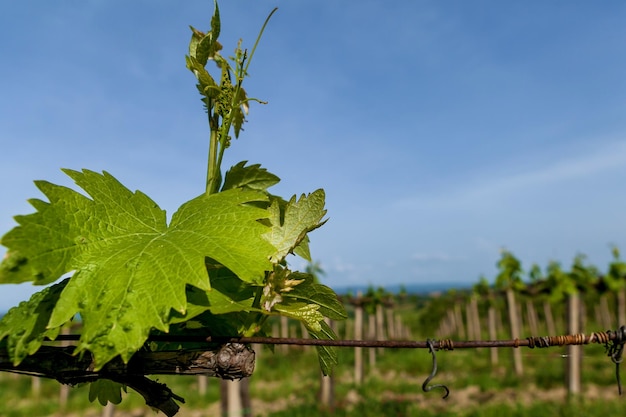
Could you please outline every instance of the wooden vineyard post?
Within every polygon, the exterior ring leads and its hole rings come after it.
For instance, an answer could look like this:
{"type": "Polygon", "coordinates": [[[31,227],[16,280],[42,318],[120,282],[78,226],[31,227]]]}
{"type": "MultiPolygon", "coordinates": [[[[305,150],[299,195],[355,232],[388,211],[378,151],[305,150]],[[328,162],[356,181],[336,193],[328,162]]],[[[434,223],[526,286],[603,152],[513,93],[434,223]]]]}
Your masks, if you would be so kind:
{"type": "MultiPolygon", "coordinates": [[[[597,283],[599,274],[596,268],[592,266],[585,265],[584,260],[584,255],[577,255],[574,260],[570,273],[564,276],[564,282],[568,284],[567,297],[567,310],[568,314],[567,321],[567,327],[570,334],[578,334],[582,332],[586,323],[586,312],[580,294],[581,292],[594,287],[597,283]]],[[[567,367],[567,380],[568,394],[573,395],[579,394],[581,390],[581,376],[582,354],[581,346],[568,346],[567,350],[568,354],[567,367]]]]}
{"type": "MultiPolygon", "coordinates": [[[[518,339],[520,336],[521,327],[520,323],[521,319],[516,304],[515,291],[524,287],[521,277],[522,270],[520,261],[510,252],[506,250],[501,250],[501,259],[496,263],[500,271],[496,279],[496,287],[504,291],[507,303],[510,328],[510,334],[512,339],[518,339]]],[[[523,373],[522,357],[520,349],[517,348],[512,351],[515,374],[520,377],[523,373]]]]}
{"type": "MultiPolygon", "coordinates": [[[[376,316],[373,314],[368,314],[367,335],[367,340],[376,340],[377,330],[376,316]]],[[[368,349],[369,364],[371,369],[374,369],[376,366],[376,359],[377,349],[368,349]]]]}
{"type": "Polygon", "coordinates": [[[550,303],[548,299],[543,301],[543,306],[546,324],[548,334],[556,334],[556,327],[553,314],[552,312],[552,308],[550,303]]]}
{"type": "Polygon", "coordinates": [[[538,319],[535,307],[532,299],[527,299],[525,303],[526,307],[526,312],[527,320],[530,331],[532,335],[539,334],[538,325],[538,319]]]}
{"type": "Polygon", "coordinates": [[[34,398],[39,398],[41,391],[41,379],[37,377],[32,377],[31,380],[31,393],[34,398]]]}
{"type": "Polygon", "coordinates": [[[407,340],[411,338],[410,330],[404,324],[400,316],[395,316],[395,320],[396,338],[398,340],[407,340]]]}
{"type": "Polygon", "coordinates": [[[606,293],[601,295],[599,305],[596,307],[599,311],[600,320],[599,321],[602,325],[602,327],[606,329],[613,328],[613,320],[610,311],[608,303],[608,294],[606,293]]]}
{"type": "Polygon", "coordinates": [[[481,324],[481,320],[479,312],[478,299],[477,297],[474,297],[471,304],[472,308],[471,309],[474,320],[474,321],[476,328],[476,339],[478,340],[482,340],[483,338],[483,331],[482,333],[483,328],[481,324]]]}
{"type": "MultiPolygon", "coordinates": [[[[580,371],[581,359],[581,346],[571,345],[567,347],[567,370],[566,374],[567,378],[567,382],[568,394],[573,395],[580,393],[581,387],[581,375],[580,371]]],[[[580,331],[580,314],[581,310],[580,305],[580,297],[579,292],[575,292],[567,296],[568,326],[568,334],[578,334],[580,331]]]]}
{"type": "MultiPolygon", "coordinates": [[[[480,325],[480,319],[478,305],[478,298],[481,297],[486,302],[487,308],[487,337],[491,340],[496,340],[498,335],[496,320],[496,306],[495,293],[485,277],[481,277],[479,283],[474,286],[472,295],[473,304],[472,309],[475,320],[475,325],[478,326],[478,333],[479,337],[482,337],[482,328],[480,325]]],[[[494,366],[498,364],[498,350],[492,348],[490,351],[490,357],[491,365],[494,366]]]]}
{"type": "MultiPolygon", "coordinates": [[[[511,338],[516,339],[520,337],[520,330],[518,310],[517,310],[514,290],[511,288],[507,288],[506,291],[507,304],[509,317],[511,338]]],[[[513,355],[514,368],[516,375],[520,376],[523,375],[523,367],[521,351],[520,349],[512,349],[513,355]]]]}
{"type": "MultiPolygon", "coordinates": [[[[289,336],[289,327],[288,318],[285,316],[281,316],[280,319],[280,336],[283,338],[288,338],[289,336]]],[[[284,355],[288,350],[289,346],[287,345],[281,345],[277,347],[284,355]]]]}
{"type": "Polygon", "coordinates": [[[463,319],[463,315],[461,310],[461,306],[457,303],[455,303],[453,311],[456,324],[456,328],[458,336],[458,338],[462,340],[466,339],[466,334],[465,327],[463,319]]]}
{"type": "MultiPolygon", "coordinates": [[[[387,339],[384,327],[384,312],[383,305],[384,304],[380,303],[376,305],[375,316],[376,332],[375,330],[376,339],[381,340],[387,340],[387,339]]],[[[384,352],[384,348],[378,348],[376,353],[383,354],[384,352]]]]}
{"type": "Polygon", "coordinates": [[[345,320],[344,323],[344,338],[346,339],[350,339],[354,334],[354,320],[345,320]]]}
{"type": "Polygon", "coordinates": [[[198,375],[197,377],[198,389],[198,393],[201,395],[205,395],[207,389],[208,379],[206,376],[202,375],[198,375]]]}
{"type": "MultiPolygon", "coordinates": [[[[69,389],[70,389],[69,385],[61,384],[59,394],[59,407],[62,412],[66,408],[69,395],[69,389]]],[[[61,334],[66,335],[70,333],[70,327],[65,327],[61,329],[61,334]]],[[[66,342],[60,344],[63,346],[67,346],[70,344],[66,342]]]]}
{"type": "Polygon", "coordinates": [[[321,375],[320,401],[320,404],[326,409],[331,410],[333,409],[334,401],[334,379],[332,375],[326,376],[320,373],[321,375]]]}
{"type": "Polygon", "coordinates": [[[102,417],[113,417],[115,413],[115,404],[108,402],[104,407],[102,410],[102,417]]]}
{"type": "MultiPolygon", "coordinates": [[[[496,308],[491,303],[488,308],[488,324],[489,340],[497,340],[496,315],[496,308]]],[[[490,351],[490,355],[491,365],[494,366],[498,364],[498,349],[492,348],[490,351]]]]}
{"type": "Polygon", "coordinates": [[[472,294],[470,298],[469,302],[466,303],[466,317],[467,323],[468,337],[473,340],[481,340],[482,338],[481,332],[480,319],[478,311],[478,304],[477,295],[472,294]]]}
{"type": "MultiPolygon", "coordinates": [[[[587,308],[585,302],[583,298],[579,298],[579,310],[580,308],[579,315],[580,319],[579,324],[579,333],[583,333],[584,334],[586,332],[588,323],[588,319],[587,314],[588,316],[587,308]]],[[[582,349],[581,351],[581,361],[582,359],[582,349]]]]}
{"type": "Polygon", "coordinates": [[[468,339],[475,340],[475,332],[474,323],[471,312],[470,302],[466,302],[465,305],[465,314],[466,318],[467,328],[468,339]]]}
{"type": "Polygon", "coordinates": [[[226,417],[243,417],[243,408],[241,390],[241,380],[221,380],[221,405],[222,415],[226,417]]]}
{"type": "MultiPolygon", "coordinates": [[[[598,277],[598,273],[595,267],[589,266],[584,264],[584,255],[577,255],[574,260],[571,271],[563,276],[563,281],[567,285],[567,327],[570,334],[579,334],[583,330],[580,326],[585,326],[582,317],[585,312],[580,295],[580,292],[593,287],[597,283],[598,277]]],[[[567,379],[568,394],[573,395],[579,394],[581,390],[581,367],[582,351],[581,346],[568,346],[567,369],[566,375],[567,379]]]]}
{"type": "MultiPolygon", "coordinates": [[[[363,340],[363,315],[362,294],[359,292],[356,299],[354,302],[355,309],[354,336],[355,340],[363,340]]],[[[355,347],[355,360],[354,379],[356,385],[361,385],[363,381],[363,352],[361,347],[355,347]]]]}
{"type": "Polygon", "coordinates": [[[398,338],[396,328],[395,314],[394,313],[393,306],[389,306],[385,311],[386,316],[387,330],[388,335],[389,339],[393,340],[397,340],[398,338]]]}
{"type": "MultiPolygon", "coordinates": [[[[309,333],[305,325],[301,323],[300,322],[300,326],[302,338],[307,339],[309,338],[309,333]]],[[[305,347],[305,350],[308,350],[309,348],[310,347],[305,347]]]]}
{"type": "Polygon", "coordinates": [[[447,334],[449,335],[453,335],[457,337],[458,337],[458,328],[456,315],[454,313],[453,309],[448,309],[446,315],[448,324],[447,325],[447,334]]]}

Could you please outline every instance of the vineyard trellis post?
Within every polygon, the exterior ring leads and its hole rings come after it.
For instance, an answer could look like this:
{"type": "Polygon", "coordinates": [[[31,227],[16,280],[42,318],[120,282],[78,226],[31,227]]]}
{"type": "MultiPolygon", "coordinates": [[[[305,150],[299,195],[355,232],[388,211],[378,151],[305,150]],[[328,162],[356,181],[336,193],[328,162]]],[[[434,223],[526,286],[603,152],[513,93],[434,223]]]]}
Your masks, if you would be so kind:
{"type": "Polygon", "coordinates": [[[208,382],[208,378],[204,375],[198,375],[197,378],[198,389],[198,393],[201,395],[205,395],[206,393],[208,382]]]}
{"type": "MultiPolygon", "coordinates": [[[[556,327],[552,310],[551,302],[547,299],[543,299],[543,308],[546,322],[547,334],[556,334],[556,327]]],[[[605,328],[611,328],[610,326],[605,328]]]]}
{"type": "MultiPolygon", "coordinates": [[[[598,279],[599,273],[594,267],[583,264],[584,255],[577,255],[574,260],[570,273],[562,275],[562,278],[565,282],[567,290],[567,312],[568,332],[571,334],[576,334],[581,332],[582,317],[584,310],[580,294],[580,290],[585,290],[592,287],[598,279]]],[[[580,346],[568,346],[567,351],[567,373],[566,371],[568,392],[571,395],[575,395],[581,392],[581,380],[582,350],[580,346]]]]}
{"type": "MultiPolygon", "coordinates": [[[[516,339],[520,337],[519,315],[518,315],[514,289],[510,288],[506,288],[506,296],[510,327],[510,336],[512,339],[516,339]]],[[[512,351],[515,374],[519,376],[523,375],[523,365],[521,351],[515,349],[512,351]]]]}
{"type": "MultiPolygon", "coordinates": [[[[386,340],[387,336],[385,331],[384,320],[384,309],[383,302],[381,301],[376,304],[375,316],[376,330],[376,340],[386,340]]],[[[377,353],[382,354],[384,353],[384,348],[377,349],[377,353]]]]}
{"type": "Polygon", "coordinates": [[[242,393],[241,390],[241,380],[221,380],[221,404],[222,416],[227,417],[243,417],[242,393]]]}
{"type": "MultiPolygon", "coordinates": [[[[376,315],[369,313],[367,316],[367,340],[376,340],[377,326],[376,319],[376,315]]],[[[368,349],[368,356],[369,360],[368,362],[371,369],[376,369],[376,359],[377,349],[368,349]]]]}
{"type": "MultiPolygon", "coordinates": [[[[478,283],[473,288],[473,293],[475,294],[476,302],[475,313],[480,324],[479,318],[477,297],[480,296],[482,297],[487,306],[487,325],[488,337],[491,341],[497,339],[497,334],[495,296],[493,288],[490,286],[486,277],[481,276],[478,283]]],[[[490,362],[492,366],[496,366],[498,363],[498,353],[497,349],[490,349],[490,362]]]]}
{"type": "MultiPolygon", "coordinates": [[[[61,411],[65,410],[68,401],[69,393],[69,385],[62,384],[59,389],[59,407],[61,411]]],[[[70,334],[71,330],[70,326],[66,326],[61,330],[61,334],[65,335],[70,334]]],[[[63,346],[69,344],[66,342],[60,344],[63,346]]]]}
{"type": "Polygon", "coordinates": [[[464,323],[463,316],[459,302],[459,298],[458,297],[453,309],[454,318],[456,325],[457,334],[460,339],[466,339],[466,327],[464,323]]]}
{"type": "Polygon", "coordinates": [[[482,340],[482,330],[480,322],[480,318],[478,308],[478,299],[480,295],[480,289],[478,285],[472,286],[472,288],[469,300],[466,305],[466,313],[468,325],[468,332],[470,336],[473,340],[482,340]]]}
{"type": "MultiPolygon", "coordinates": [[[[500,259],[497,264],[500,271],[496,279],[496,286],[505,291],[508,310],[508,314],[510,327],[510,335],[512,339],[518,339],[520,336],[520,318],[517,307],[516,302],[515,292],[523,287],[524,285],[521,279],[522,270],[520,262],[510,251],[502,250],[500,259]]],[[[515,375],[520,376],[523,374],[523,367],[521,351],[517,349],[512,350],[515,375]]]]}
{"type": "Polygon", "coordinates": [[[114,403],[110,402],[108,402],[103,408],[102,413],[102,417],[114,417],[115,411],[116,408],[114,403]]]}
{"type": "MultiPolygon", "coordinates": [[[[488,326],[489,336],[490,340],[497,340],[496,321],[496,310],[495,306],[490,303],[488,307],[488,326]]],[[[490,349],[490,359],[492,367],[498,364],[498,349],[490,349]]]]}
{"type": "MultiPolygon", "coordinates": [[[[284,316],[280,316],[280,337],[285,338],[289,337],[289,327],[288,318],[284,316]]],[[[286,353],[289,347],[290,346],[284,345],[279,347],[279,349],[283,355],[286,353]]]]}
{"type": "Polygon", "coordinates": [[[395,311],[394,313],[393,305],[389,305],[385,310],[385,317],[387,325],[387,331],[389,339],[398,339],[396,328],[395,311]]]}
{"type": "Polygon", "coordinates": [[[533,298],[527,297],[525,301],[526,312],[527,322],[531,334],[539,334],[539,322],[536,311],[533,298]]]}
{"type": "MultiPolygon", "coordinates": [[[[355,340],[363,340],[363,316],[362,293],[358,291],[354,304],[354,312],[355,316],[354,325],[354,336],[355,340]]],[[[363,352],[361,347],[355,347],[354,357],[355,356],[354,380],[356,385],[361,385],[363,381],[363,352]]]]}
{"type": "MultiPolygon", "coordinates": [[[[581,387],[581,372],[581,346],[567,346],[567,369],[566,376],[568,393],[574,395],[580,393],[581,387]]],[[[577,291],[567,296],[568,328],[568,334],[577,334],[580,330],[579,326],[580,322],[580,295],[577,291]]]]}
{"type": "Polygon", "coordinates": [[[602,294],[601,293],[599,305],[595,306],[598,324],[599,322],[605,328],[613,328],[613,318],[610,311],[608,296],[612,293],[606,292],[602,294]]]}

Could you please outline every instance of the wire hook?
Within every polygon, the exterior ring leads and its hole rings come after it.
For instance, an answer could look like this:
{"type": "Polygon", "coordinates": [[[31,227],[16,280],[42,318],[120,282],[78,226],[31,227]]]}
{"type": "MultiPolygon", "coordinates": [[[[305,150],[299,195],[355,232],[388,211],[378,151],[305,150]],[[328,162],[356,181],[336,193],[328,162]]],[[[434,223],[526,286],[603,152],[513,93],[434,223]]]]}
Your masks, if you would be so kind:
{"type": "Polygon", "coordinates": [[[614,334],[613,342],[607,342],[606,347],[607,355],[611,358],[612,362],[616,365],[616,377],[618,388],[619,395],[622,395],[622,389],[620,373],[620,365],[624,359],[622,356],[624,349],[624,345],[626,342],[626,326],[622,326],[614,332],[608,331],[609,334],[614,334]]]}
{"type": "Polygon", "coordinates": [[[426,379],[422,385],[423,392],[428,392],[436,388],[442,388],[445,390],[445,394],[442,398],[444,399],[448,397],[449,393],[448,387],[442,384],[437,384],[428,386],[431,380],[436,376],[437,370],[436,350],[434,346],[434,340],[430,339],[427,339],[426,343],[432,356],[433,361],[433,365],[431,373],[426,379]]]}

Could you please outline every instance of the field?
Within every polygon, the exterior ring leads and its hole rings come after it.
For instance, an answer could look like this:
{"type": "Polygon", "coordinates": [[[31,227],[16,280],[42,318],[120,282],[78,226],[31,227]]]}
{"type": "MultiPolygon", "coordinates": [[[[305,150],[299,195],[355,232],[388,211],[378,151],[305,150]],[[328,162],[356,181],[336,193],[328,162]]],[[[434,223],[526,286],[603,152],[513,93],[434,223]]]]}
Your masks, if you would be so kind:
{"type": "MultiPolygon", "coordinates": [[[[554,416],[626,415],[626,399],[618,396],[614,365],[606,355],[602,345],[584,346],[582,365],[582,387],[580,395],[568,395],[564,378],[566,348],[522,349],[524,373],[520,378],[513,371],[511,349],[498,349],[498,363],[493,366],[489,348],[437,351],[438,372],[431,384],[446,384],[450,390],[450,397],[442,400],[443,390],[435,389],[427,393],[422,391],[422,384],[431,371],[432,359],[427,350],[391,349],[376,352],[374,364],[368,350],[363,351],[365,375],[362,385],[355,384],[354,375],[355,348],[339,348],[339,364],[335,372],[334,407],[321,407],[319,399],[320,375],[314,348],[292,347],[285,352],[278,348],[273,354],[268,347],[257,347],[257,368],[250,382],[253,415],[277,417],[320,416],[487,416],[513,415],[554,416]]],[[[1,373],[0,378],[0,415],[4,417],[29,416],[104,416],[102,406],[88,402],[88,386],[79,386],[71,389],[65,407],[59,407],[60,386],[56,381],[40,380],[39,395],[34,395],[31,377],[1,373]]],[[[158,377],[186,400],[178,416],[220,416],[220,384],[218,379],[209,379],[204,395],[199,393],[199,377],[158,377]]],[[[411,329],[413,340],[423,340],[434,335],[429,327],[437,325],[430,317],[424,317],[429,311],[427,298],[409,297],[394,307],[394,314],[411,329]],[[424,325],[426,320],[434,323],[430,326],[424,325]]],[[[153,416],[155,412],[146,407],[138,394],[129,391],[120,405],[115,407],[114,416],[153,416]]],[[[339,335],[344,339],[351,326],[341,323],[338,328],[339,335]]],[[[597,330],[591,320],[586,327],[597,330]]]]}

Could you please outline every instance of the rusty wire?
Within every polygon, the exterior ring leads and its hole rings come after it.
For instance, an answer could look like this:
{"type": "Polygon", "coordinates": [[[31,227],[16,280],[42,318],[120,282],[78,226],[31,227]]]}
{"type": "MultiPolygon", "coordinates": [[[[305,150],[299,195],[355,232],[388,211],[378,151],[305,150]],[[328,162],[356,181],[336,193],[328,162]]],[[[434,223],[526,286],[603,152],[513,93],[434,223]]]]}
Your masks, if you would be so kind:
{"type": "MultiPolygon", "coordinates": [[[[533,336],[523,339],[475,341],[454,341],[449,339],[417,341],[381,340],[341,340],[259,337],[238,337],[183,335],[150,335],[147,341],[183,343],[217,343],[221,344],[230,343],[315,346],[353,347],[368,348],[428,348],[432,356],[433,363],[431,372],[422,385],[422,389],[427,392],[435,388],[441,388],[445,390],[444,400],[449,394],[449,388],[442,384],[428,385],[436,375],[437,369],[436,350],[447,350],[484,347],[489,348],[511,348],[527,347],[532,349],[564,346],[569,345],[603,344],[609,357],[616,366],[616,377],[619,395],[622,391],[619,366],[623,360],[622,356],[626,342],[626,326],[621,326],[617,331],[594,332],[587,335],[581,334],[537,337],[533,336]]],[[[58,335],[55,340],[62,341],[79,340],[80,334],[58,335]]]]}
{"type": "MultiPolygon", "coordinates": [[[[353,347],[372,348],[429,348],[429,341],[389,340],[341,340],[263,337],[259,336],[251,337],[226,336],[175,335],[163,334],[161,335],[150,335],[147,341],[182,343],[235,343],[258,344],[287,345],[316,346],[353,347]]],[[[478,340],[456,341],[449,339],[432,340],[432,345],[435,350],[448,350],[485,347],[490,348],[516,348],[520,347],[537,348],[557,347],[571,345],[602,344],[606,345],[613,342],[623,346],[626,341],[626,325],[615,331],[594,332],[587,335],[581,334],[537,337],[533,336],[522,339],[500,340],[478,340]]],[[[80,339],[80,334],[71,334],[67,335],[59,334],[54,341],[75,341],[80,339]]],[[[618,353],[616,348],[614,354],[618,353]]]]}

